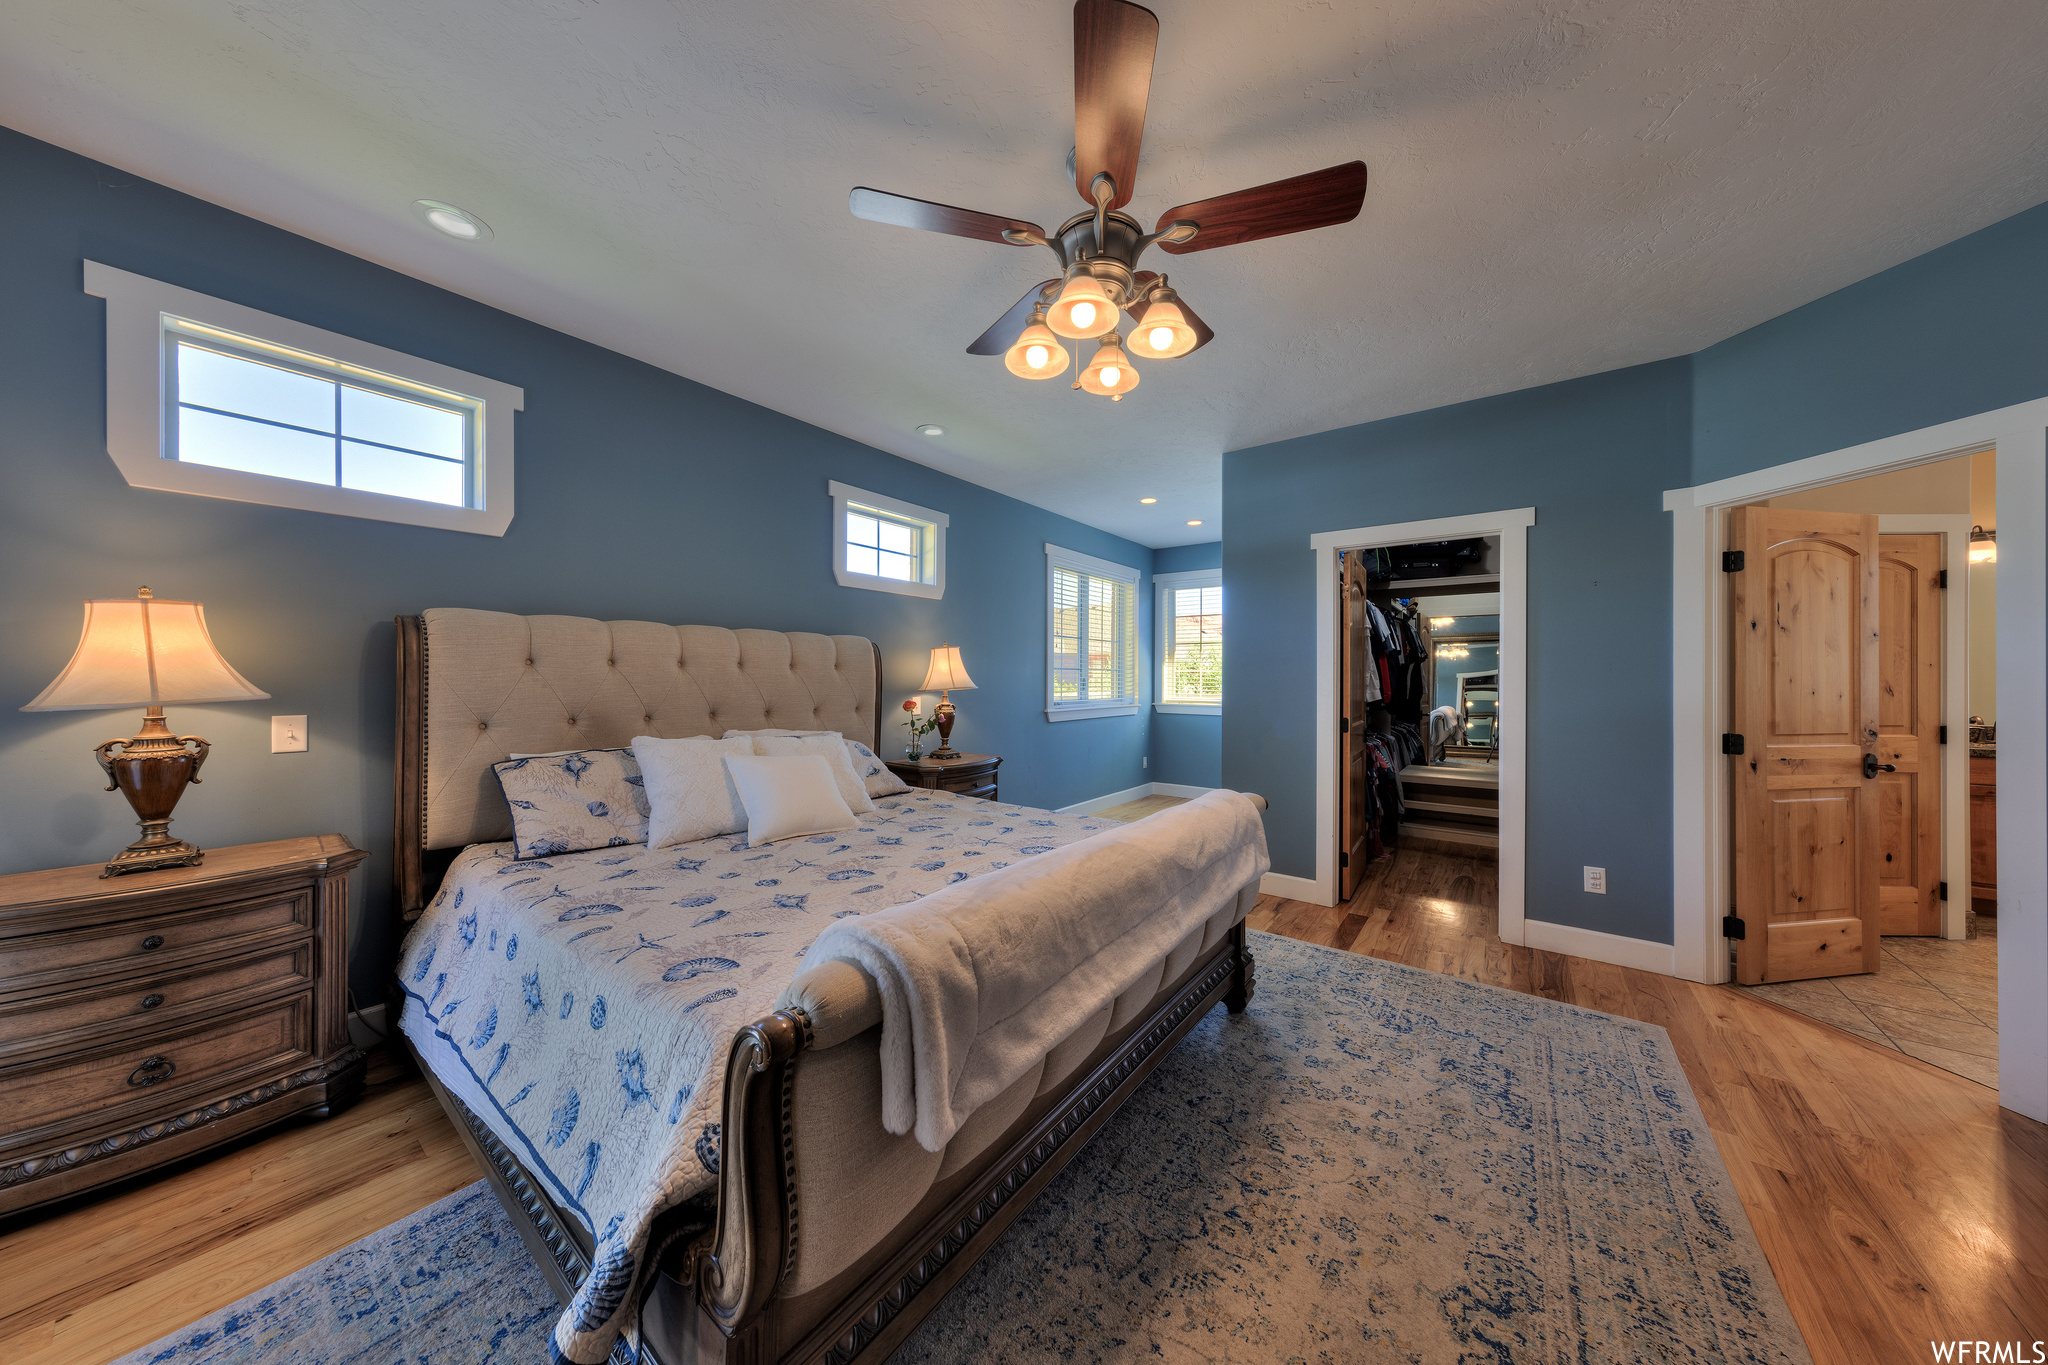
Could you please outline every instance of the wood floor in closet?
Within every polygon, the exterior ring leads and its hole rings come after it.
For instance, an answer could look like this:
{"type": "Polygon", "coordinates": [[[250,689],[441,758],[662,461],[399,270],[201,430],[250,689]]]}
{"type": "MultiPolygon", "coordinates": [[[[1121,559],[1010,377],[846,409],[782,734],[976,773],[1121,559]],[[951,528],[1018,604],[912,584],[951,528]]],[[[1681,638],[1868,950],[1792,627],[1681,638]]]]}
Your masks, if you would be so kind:
{"type": "MultiPolygon", "coordinates": [[[[1818,1365],[1928,1361],[1931,1340],[2048,1340],[2048,1128],[2000,1110],[1990,1089],[1740,992],[1498,943],[1495,934],[1495,867],[1489,850],[1413,845],[1372,866],[1352,902],[1333,908],[1263,896],[1252,927],[1652,1022],[1668,1029],[1762,1244],[1818,1365]]],[[[378,1053],[368,1097],[339,1118],[287,1128],[128,1189],[0,1230],[0,1360],[13,1365],[102,1365],[416,1210],[478,1177],[423,1082],[378,1053]]]]}

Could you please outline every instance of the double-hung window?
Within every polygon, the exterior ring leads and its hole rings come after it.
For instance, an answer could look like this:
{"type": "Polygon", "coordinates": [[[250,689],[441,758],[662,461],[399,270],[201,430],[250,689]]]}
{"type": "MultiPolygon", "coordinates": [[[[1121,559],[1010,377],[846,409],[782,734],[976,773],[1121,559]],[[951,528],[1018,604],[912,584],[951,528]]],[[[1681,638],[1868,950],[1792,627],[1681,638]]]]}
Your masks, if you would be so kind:
{"type": "Polygon", "coordinates": [[[1223,638],[1223,593],[1220,569],[1154,575],[1160,677],[1155,709],[1162,712],[1220,715],[1222,698],[1223,638]]]}
{"type": "Polygon", "coordinates": [[[832,481],[828,485],[834,508],[833,554],[835,579],[840,585],[932,598],[943,597],[946,514],[903,501],[832,481]]]}
{"type": "Polygon", "coordinates": [[[85,291],[106,298],[108,452],[130,485],[492,535],[504,534],[513,514],[513,414],[523,406],[522,390],[474,374],[89,261],[85,264],[85,291]]]}
{"type": "Polygon", "coordinates": [[[1137,623],[1138,570],[1049,544],[1045,545],[1048,579],[1048,719],[1055,721],[1136,713],[1141,706],[1138,695],[1140,669],[1137,623]]]}

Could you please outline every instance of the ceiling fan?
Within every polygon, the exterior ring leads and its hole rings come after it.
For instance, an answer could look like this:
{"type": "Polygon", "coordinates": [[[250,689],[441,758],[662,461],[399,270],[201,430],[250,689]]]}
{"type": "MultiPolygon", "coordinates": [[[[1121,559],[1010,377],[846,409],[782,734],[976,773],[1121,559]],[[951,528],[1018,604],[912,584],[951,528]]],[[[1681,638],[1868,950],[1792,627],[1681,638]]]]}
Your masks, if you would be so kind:
{"type": "Polygon", "coordinates": [[[1359,160],[1166,210],[1149,233],[1122,209],[1133,195],[1158,32],[1158,16],[1129,0],[1078,0],[1074,7],[1076,128],[1068,165],[1081,198],[1094,207],[1072,217],[1050,235],[1033,223],[859,187],[850,193],[850,210],[861,219],[1019,246],[1046,246],[1057,256],[1062,273],[1035,286],[966,350],[973,355],[1003,355],[1009,372],[1030,380],[1062,375],[1070,359],[1059,339],[1100,339],[1095,353],[1074,386],[1117,401],[1140,382],[1118,330],[1123,313],[1136,324],[1130,353],[1148,359],[1177,359],[1207,344],[1214,335],[1160,273],[1135,269],[1139,256],[1155,243],[1168,253],[1183,254],[1349,222],[1359,214],[1367,184],[1367,166],[1359,160]]]}

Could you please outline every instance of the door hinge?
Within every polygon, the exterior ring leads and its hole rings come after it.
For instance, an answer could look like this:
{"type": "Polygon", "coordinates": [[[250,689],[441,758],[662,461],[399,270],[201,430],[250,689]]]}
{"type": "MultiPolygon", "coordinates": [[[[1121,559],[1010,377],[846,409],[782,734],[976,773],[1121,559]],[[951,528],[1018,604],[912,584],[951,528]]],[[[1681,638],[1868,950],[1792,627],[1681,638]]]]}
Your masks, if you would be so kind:
{"type": "Polygon", "coordinates": [[[1341,733],[1349,734],[1351,727],[1351,719],[1347,716],[1342,718],[1341,723],[1341,733]]]}
{"type": "Polygon", "coordinates": [[[1939,900],[1943,902],[1947,902],[1949,898],[1948,882],[1943,881],[1938,884],[1939,900]]]}
{"type": "Polygon", "coordinates": [[[1949,585],[1949,571],[1945,568],[1939,571],[1939,588],[1942,590],[1947,590],[1949,585]]]}
{"type": "Polygon", "coordinates": [[[1746,940],[1746,929],[1745,922],[1739,916],[1729,915],[1723,918],[1723,933],[1725,938],[1732,940],[1746,940]]]}
{"type": "Polygon", "coordinates": [[[1349,860],[1347,851],[1340,851],[1340,868],[1348,868],[1349,860]]]}
{"type": "Polygon", "coordinates": [[[1938,745],[1946,745],[1948,742],[1948,728],[1945,724],[1938,728],[1938,745]]]}
{"type": "Polygon", "coordinates": [[[1740,550],[1732,550],[1723,552],[1722,559],[1722,571],[1731,573],[1744,571],[1744,552],[1740,550]]]}
{"type": "Polygon", "coordinates": [[[1745,741],[1743,735],[1734,733],[1725,733],[1722,737],[1722,752],[1727,755],[1742,755],[1745,751],[1745,741]]]}

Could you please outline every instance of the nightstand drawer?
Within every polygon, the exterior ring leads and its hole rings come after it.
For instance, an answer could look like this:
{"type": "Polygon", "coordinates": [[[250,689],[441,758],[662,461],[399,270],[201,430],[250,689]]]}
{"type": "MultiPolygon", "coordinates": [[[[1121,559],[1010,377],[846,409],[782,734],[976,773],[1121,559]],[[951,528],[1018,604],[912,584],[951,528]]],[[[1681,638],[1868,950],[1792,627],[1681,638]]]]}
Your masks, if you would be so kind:
{"type": "Polygon", "coordinates": [[[941,781],[937,789],[950,794],[967,796],[988,800],[996,800],[997,784],[992,773],[969,777],[949,777],[941,781]]]}
{"type": "Polygon", "coordinates": [[[311,928],[313,900],[306,891],[236,902],[170,915],[54,933],[31,935],[0,942],[0,988],[11,992],[22,987],[63,981],[75,976],[146,971],[162,960],[182,958],[197,949],[216,961],[223,948],[232,949],[236,940],[281,930],[311,928]]]}
{"type": "Polygon", "coordinates": [[[243,1001],[283,989],[309,987],[313,980],[313,945],[307,941],[216,963],[209,963],[180,971],[148,974],[117,983],[98,983],[0,1006],[0,1057],[74,1043],[80,1031],[115,1032],[128,1023],[172,1028],[200,1009],[214,1015],[243,1001]]]}
{"type": "Polygon", "coordinates": [[[0,1070],[0,1130],[20,1139],[66,1119],[109,1114],[136,1104],[161,1109],[165,1098],[243,1073],[276,1075],[311,1057],[311,995],[304,993],[226,1019],[197,1022],[187,1029],[39,1064],[35,1063],[0,1070]]]}

